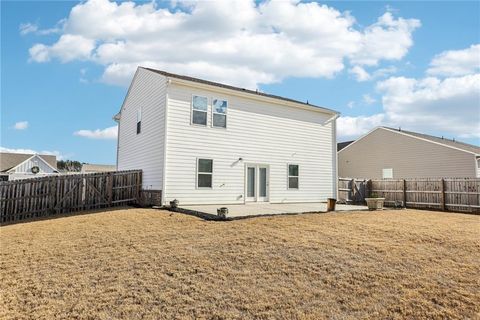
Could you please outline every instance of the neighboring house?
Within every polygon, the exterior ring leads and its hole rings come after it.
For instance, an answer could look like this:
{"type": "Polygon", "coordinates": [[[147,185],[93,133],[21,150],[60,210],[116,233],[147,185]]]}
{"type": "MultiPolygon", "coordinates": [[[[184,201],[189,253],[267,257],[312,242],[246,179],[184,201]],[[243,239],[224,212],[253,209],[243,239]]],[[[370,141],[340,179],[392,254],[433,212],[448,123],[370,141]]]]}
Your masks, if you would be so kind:
{"type": "Polygon", "coordinates": [[[114,171],[116,170],[116,166],[114,165],[107,165],[95,164],[91,164],[84,163],[82,166],[81,172],[84,173],[96,173],[105,172],[114,171]]]}
{"type": "Polygon", "coordinates": [[[338,168],[340,177],[363,178],[428,178],[451,177],[480,177],[480,147],[456,141],[413,132],[385,127],[378,127],[342,149],[338,153],[338,168]]]}
{"type": "Polygon", "coordinates": [[[354,142],[353,140],[351,141],[341,142],[337,144],[337,152],[343,149],[349,145],[350,144],[354,142]]]}
{"type": "Polygon", "coordinates": [[[13,153],[0,153],[0,180],[3,181],[15,180],[28,178],[39,177],[59,174],[56,165],[56,156],[52,155],[27,154],[13,153]]]}
{"type": "Polygon", "coordinates": [[[161,191],[163,205],[176,198],[182,204],[242,204],[248,202],[319,202],[336,195],[336,126],[337,112],[290,99],[194,78],[140,67],[135,74],[120,112],[114,117],[119,123],[117,162],[117,170],[142,169],[144,194],[161,191]]]}

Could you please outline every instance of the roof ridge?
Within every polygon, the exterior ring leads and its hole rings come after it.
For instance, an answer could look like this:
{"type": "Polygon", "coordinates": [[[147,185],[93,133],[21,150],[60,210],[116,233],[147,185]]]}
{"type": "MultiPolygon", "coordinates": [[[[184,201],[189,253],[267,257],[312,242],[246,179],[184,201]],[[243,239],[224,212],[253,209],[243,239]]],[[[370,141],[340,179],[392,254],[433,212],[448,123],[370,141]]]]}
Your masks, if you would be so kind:
{"type": "Polygon", "coordinates": [[[238,87],[231,85],[204,79],[194,77],[186,75],[182,75],[169,72],[152,68],[139,66],[141,68],[147,70],[166,76],[189,81],[196,82],[219,87],[232,90],[254,94],[265,97],[296,103],[307,106],[321,109],[322,110],[336,114],[340,114],[337,111],[324,107],[312,104],[308,102],[304,102],[290,98],[285,97],[277,95],[265,93],[258,90],[259,89],[255,90],[238,87]]]}
{"type": "Polygon", "coordinates": [[[443,136],[441,137],[436,136],[429,134],[412,131],[408,130],[404,130],[400,128],[394,128],[386,126],[380,126],[383,128],[395,131],[412,135],[416,135],[425,137],[426,139],[431,138],[439,140],[438,142],[440,143],[440,141],[444,141],[446,146],[448,146],[447,142],[465,146],[465,147],[469,147],[479,149],[480,151],[480,146],[475,145],[453,139],[444,138],[443,136]]]}

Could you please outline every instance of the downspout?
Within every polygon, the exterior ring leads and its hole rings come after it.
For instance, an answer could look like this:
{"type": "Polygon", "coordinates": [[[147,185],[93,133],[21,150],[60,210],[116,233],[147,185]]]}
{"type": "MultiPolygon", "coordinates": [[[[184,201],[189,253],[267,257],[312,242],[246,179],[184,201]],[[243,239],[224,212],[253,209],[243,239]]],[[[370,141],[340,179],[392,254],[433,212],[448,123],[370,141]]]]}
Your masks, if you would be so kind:
{"type": "Polygon", "coordinates": [[[165,92],[165,98],[164,121],[164,130],[163,159],[163,163],[162,186],[162,193],[161,197],[162,201],[162,205],[166,205],[167,204],[166,197],[166,189],[167,167],[167,152],[168,136],[168,132],[167,128],[168,124],[168,111],[169,95],[168,91],[171,83],[171,79],[167,77],[166,79],[165,92]]]}
{"type": "Polygon", "coordinates": [[[338,112],[324,123],[327,124],[331,123],[332,125],[332,168],[333,170],[332,175],[333,173],[332,182],[332,197],[336,199],[338,199],[338,186],[337,188],[338,180],[338,163],[337,144],[336,140],[337,132],[336,120],[339,118],[340,114],[338,112]]]}

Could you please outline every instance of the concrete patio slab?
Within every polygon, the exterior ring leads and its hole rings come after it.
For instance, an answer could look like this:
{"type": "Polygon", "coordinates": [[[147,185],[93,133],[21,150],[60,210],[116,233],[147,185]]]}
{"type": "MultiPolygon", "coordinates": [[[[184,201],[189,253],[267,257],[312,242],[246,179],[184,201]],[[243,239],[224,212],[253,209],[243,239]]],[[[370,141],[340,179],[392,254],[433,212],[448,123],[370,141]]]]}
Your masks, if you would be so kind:
{"type": "MultiPolygon", "coordinates": [[[[251,204],[216,205],[207,205],[179,206],[180,209],[201,213],[214,216],[217,216],[217,209],[221,207],[228,207],[228,218],[236,218],[254,216],[286,214],[294,214],[316,212],[327,212],[327,203],[282,203],[278,204],[266,203],[253,203],[251,204]]],[[[367,206],[337,204],[335,210],[336,211],[351,211],[368,210],[367,206]]]]}

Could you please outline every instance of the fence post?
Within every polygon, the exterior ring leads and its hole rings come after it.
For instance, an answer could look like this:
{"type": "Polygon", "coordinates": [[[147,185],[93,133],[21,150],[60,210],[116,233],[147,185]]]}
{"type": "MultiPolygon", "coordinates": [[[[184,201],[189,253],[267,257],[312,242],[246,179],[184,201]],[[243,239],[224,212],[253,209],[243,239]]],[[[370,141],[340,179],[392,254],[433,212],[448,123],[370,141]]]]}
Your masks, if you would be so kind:
{"type": "Polygon", "coordinates": [[[139,205],[141,204],[141,200],[142,184],[142,177],[143,171],[140,171],[140,172],[136,174],[137,178],[136,180],[137,184],[137,193],[136,191],[137,204],[139,205]]]}
{"type": "Polygon", "coordinates": [[[441,209],[444,211],[446,211],[446,207],[445,190],[445,180],[442,178],[440,182],[441,182],[441,209]]]}
{"type": "Polygon", "coordinates": [[[56,198],[56,191],[57,181],[56,179],[52,177],[50,181],[50,191],[49,204],[50,210],[53,214],[55,212],[55,208],[56,202],[55,204],[56,198]]]}
{"type": "Polygon", "coordinates": [[[353,177],[350,181],[351,191],[350,190],[350,195],[349,197],[353,204],[354,203],[356,202],[355,189],[355,180],[353,177]]]}
{"type": "Polygon", "coordinates": [[[407,180],[403,179],[403,205],[405,209],[407,206],[407,192],[406,181],[407,180]]]}
{"type": "Polygon", "coordinates": [[[107,176],[107,189],[108,195],[107,193],[108,204],[111,208],[112,204],[113,198],[113,177],[112,172],[109,172],[107,176]]]}

